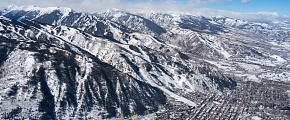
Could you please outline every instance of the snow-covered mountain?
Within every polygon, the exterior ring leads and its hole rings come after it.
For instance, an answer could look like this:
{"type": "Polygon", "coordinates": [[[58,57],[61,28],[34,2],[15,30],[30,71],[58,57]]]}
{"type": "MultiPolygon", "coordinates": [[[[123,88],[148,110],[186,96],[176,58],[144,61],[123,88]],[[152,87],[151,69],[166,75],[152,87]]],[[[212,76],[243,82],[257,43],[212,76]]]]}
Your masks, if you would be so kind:
{"type": "Polygon", "coordinates": [[[0,9],[0,66],[1,110],[0,114],[1,118],[61,119],[76,119],[80,118],[93,119],[110,118],[115,117],[122,118],[137,115],[145,115],[159,111],[167,104],[174,103],[178,101],[188,106],[196,106],[196,103],[182,96],[185,93],[194,93],[194,92],[223,94],[223,91],[235,89],[239,82],[245,80],[259,82],[269,80],[289,82],[290,76],[287,72],[290,68],[289,45],[290,26],[287,22],[275,21],[271,23],[259,23],[224,17],[218,17],[209,18],[182,13],[137,12],[132,13],[115,9],[93,14],[77,12],[69,8],[58,7],[42,8],[34,6],[9,6],[0,9]]]}

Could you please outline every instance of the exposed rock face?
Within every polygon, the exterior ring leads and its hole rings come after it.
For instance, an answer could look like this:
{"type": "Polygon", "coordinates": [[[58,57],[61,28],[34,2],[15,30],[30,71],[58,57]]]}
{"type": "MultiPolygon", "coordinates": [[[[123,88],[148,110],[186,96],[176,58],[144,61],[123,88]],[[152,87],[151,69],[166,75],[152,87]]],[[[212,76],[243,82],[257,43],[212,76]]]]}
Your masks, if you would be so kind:
{"type": "Polygon", "coordinates": [[[205,93],[210,92],[221,93],[225,90],[233,90],[238,84],[238,80],[260,81],[266,79],[272,80],[273,76],[267,76],[266,71],[275,70],[280,74],[289,68],[289,51],[287,42],[289,38],[289,30],[282,29],[284,25],[248,22],[227,18],[208,18],[190,15],[180,14],[146,13],[131,13],[123,11],[110,10],[106,12],[91,14],[79,13],[68,8],[41,8],[33,6],[23,7],[11,6],[0,10],[0,76],[1,98],[0,114],[3,119],[16,118],[47,119],[74,119],[81,118],[94,119],[118,117],[122,118],[134,115],[146,115],[157,111],[173,99],[189,106],[195,106],[194,102],[180,96],[181,93],[200,92],[205,93]],[[283,65],[287,67],[279,69],[283,65]],[[275,37],[276,33],[280,37],[275,37]],[[270,39],[277,38],[277,40],[270,39]]]}
{"type": "MultiPolygon", "coordinates": [[[[1,116],[6,119],[11,118],[18,118],[47,119],[84,118],[108,118],[118,116],[130,116],[134,114],[142,115],[154,112],[158,110],[158,106],[166,103],[167,99],[163,92],[157,88],[123,73],[106,63],[99,61],[99,59],[82,50],[74,49],[76,51],[70,49],[74,46],[55,37],[44,39],[49,36],[42,35],[43,38],[36,38],[32,37],[23,39],[22,36],[14,36],[10,38],[6,36],[16,32],[8,30],[3,33],[5,37],[1,36],[1,61],[0,74],[2,90],[1,95],[1,116]],[[56,44],[50,44],[53,40],[56,44]]],[[[6,24],[15,25],[16,21],[9,22],[5,20],[6,24]]],[[[18,23],[19,27],[25,27],[30,28],[24,24],[18,23]]],[[[30,34],[37,34],[38,29],[34,29],[36,30],[30,34]]],[[[21,29],[27,31],[30,29],[21,29]]]]}

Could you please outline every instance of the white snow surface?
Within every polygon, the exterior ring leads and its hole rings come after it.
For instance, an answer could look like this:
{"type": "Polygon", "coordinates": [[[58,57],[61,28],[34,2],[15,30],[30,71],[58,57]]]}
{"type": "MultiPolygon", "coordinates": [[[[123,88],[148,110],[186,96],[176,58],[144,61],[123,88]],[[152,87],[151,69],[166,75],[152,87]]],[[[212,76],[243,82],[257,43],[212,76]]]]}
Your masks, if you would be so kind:
{"type": "MultiPolygon", "coordinates": [[[[52,12],[56,10],[58,10],[62,13],[62,17],[61,19],[69,15],[70,12],[74,12],[73,11],[71,8],[63,7],[48,7],[42,8],[37,6],[31,5],[19,6],[15,5],[11,5],[9,6],[0,8],[1,11],[3,11],[3,14],[6,14],[12,11],[14,11],[14,14],[20,10],[27,11],[29,12],[34,11],[38,13],[38,15],[34,18],[36,18],[42,15],[51,13],[52,12]]],[[[19,17],[21,18],[17,20],[20,20],[24,17],[19,17]]]]}
{"type": "Polygon", "coordinates": [[[11,5],[6,7],[1,8],[1,10],[8,11],[18,10],[31,11],[40,11],[41,15],[42,14],[50,13],[55,10],[60,10],[61,12],[66,14],[72,11],[72,9],[71,8],[61,7],[46,7],[44,8],[32,5],[19,6],[15,5],[11,5]]]}
{"type": "Polygon", "coordinates": [[[261,120],[263,119],[257,116],[253,116],[252,119],[253,120],[261,120]]]}
{"type": "MultiPolygon", "coordinates": [[[[114,33],[114,38],[122,43],[112,42],[106,39],[83,34],[80,30],[63,26],[46,26],[40,25],[45,29],[41,29],[35,36],[32,30],[25,31],[25,36],[40,38],[41,35],[46,34],[50,37],[55,36],[61,38],[62,44],[66,43],[72,51],[81,54],[78,47],[94,55],[102,61],[111,65],[120,71],[137,79],[148,83],[162,90],[168,95],[176,100],[187,104],[191,106],[197,106],[194,102],[180,96],[176,93],[172,92],[176,89],[180,89],[184,92],[194,92],[196,91],[205,92],[202,83],[204,83],[209,87],[208,91],[215,92],[217,86],[204,74],[198,73],[198,69],[193,68],[203,65],[196,65],[195,61],[202,60],[191,56],[192,59],[188,61],[181,60],[175,50],[183,49],[178,44],[174,44],[175,40],[179,40],[185,44],[195,47],[201,44],[201,43],[210,49],[215,51],[224,56],[225,59],[205,58],[208,63],[217,67],[210,68],[221,70],[223,74],[232,74],[245,80],[259,82],[264,79],[269,80],[290,82],[290,73],[286,71],[267,70],[266,66],[275,68],[288,62],[287,53],[281,54],[272,54],[271,51],[266,51],[260,46],[251,45],[250,43],[242,43],[250,41],[243,36],[230,38],[237,35],[233,32],[226,35],[219,35],[200,33],[185,29],[182,29],[177,26],[173,26],[168,27],[168,33],[163,34],[162,39],[169,40],[163,43],[159,41],[150,35],[136,32],[128,33],[129,36],[135,36],[136,39],[132,37],[127,43],[121,39],[122,31],[117,27],[110,25],[110,30],[114,33]],[[246,51],[243,45],[247,45],[251,47],[257,47],[259,53],[263,54],[268,59],[260,59],[254,55],[252,56],[238,57],[239,53],[246,51]],[[150,52],[146,51],[141,47],[146,47],[157,51],[156,53],[165,51],[167,49],[171,51],[164,56],[160,55],[156,56],[158,63],[153,63],[149,56],[150,52]],[[176,62],[187,67],[196,73],[188,74],[182,72],[178,73],[181,69],[178,65],[170,65],[167,61],[176,62]],[[121,56],[121,54],[126,56],[135,66],[139,68],[139,72],[136,73],[126,62],[121,56]],[[236,46],[241,46],[234,55],[231,47],[225,45],[229,44],[236,46]],[[130,45],[136,46],[140,53],[130,49],[130,45]],[[150,71],[146,70],[145,64],[148,64],[152,67],[150,71]],[[178,37],[168,37],[171,32],[178,37]],[[57,33],[56,28],[59,28],[61,32],[57,33]],[[224,38],[229,37],[229,40],[225,42],[224,38]],[[165,46],[165,49],[159,49],[161,46],[165,46]],[[157,64],[163,67],[158,67],[157,64]],[[157,77],[155,79],[153,75],[157,77]]],[[[32,52],[24,53],[20,51],[13,51],[8,61],[13,62],[15,66],[8,65],[8,63],[3,64],[8,70],[7,76],[3,76],[3,80],[8,79],[12,81],[8,86],[16,83],[15,79],[22,78],[24,82],[31,72],[32,68],[38,68],[32,52]],[[12,74],[16,71],[23,74],[12,74]],[[16,55],[22,55],[21,59],[16,55]],[[19,61],[12,60],[17,58],[19,61]]],[[[72,10],[70,9],[54,7],[46,8],[41,8],[34,6],[9,6],[5,11],[14,10],[39,11],[40,15],[49,13],[55,10],[60,10],[65,18],[72,10]]],[[[48,71],[46,76],[50,87],[59,86],[59,84],[53,81],[55,75],[55,71],[48,71]]],[[[239,21],[231,19],[227,19],[227,24],[239,26],[248,23],[245,21],[239,21]]],[[[283,50],[289,50],[289,44],[284,42],[280,43],[273,41],[268,43],[277,46],[282,46],[283,50]]],[[[179,22],[183,16],[179,14],[172,14],[173,17],[167,19],[179,22]]],[[[84,62],[83,58],[78,58],[78,61],[83,62],[81,66],[89,70],[92,64],[84,62]]],[[[20,28],[7,27],[16,34],[20,28]]],[[[123,14],[117,12],[114,15],[115,19],[123,15],[123,14]]],[[[57,94],[58,89],[52,89],[52,94],[57,94]]],[[[78,77],[78,82],[83,83],[83,78],[78,77]]],[[[2,22],[0,24],[0,30],[4,30],[2,22]]],[[[9,21],[10,19],[0,16],[0,18],[9,21]]],[[[268,24],[258,24],[267,28],[268,24]]],[[[7,92],[9,89],[4,89],[1,94],[7,92]]],[[[51,63],[48,62],[44,64],[48,67],[51,63]]],[[[82,91],[77,91],[80,96],[81,97],[82,91]]],[[[89,21],[87,25],[93,25],[89,21]]],[[[157,13],[147,13],[152,15],[157,13]]],[[[59,110],[59,105],[55,107],[59,110]]],[[[45,49],[43,46],[39,49],[45,49]]],[[[19,99],[24,96],[18,96],[19,99]]],[[[257,39],[252,40],[257,42],[257,39]]],[[[79,83],[79,88],[82,87],[79,83]]],[[[7,83],[4,81],[3,85],[7,83]]],[[[110,24],[110,22],[105,23],[110,24]]]]}

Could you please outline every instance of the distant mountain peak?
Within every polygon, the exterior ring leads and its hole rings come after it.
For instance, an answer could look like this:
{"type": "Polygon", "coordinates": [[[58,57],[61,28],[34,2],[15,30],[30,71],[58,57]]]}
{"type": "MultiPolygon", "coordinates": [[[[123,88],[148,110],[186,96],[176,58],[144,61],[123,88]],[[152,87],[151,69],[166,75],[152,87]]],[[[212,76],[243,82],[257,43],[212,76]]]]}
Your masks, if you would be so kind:
{"type": "MultiPolygon", "coordinates": [[[[253,92],[247,81],[261,82],[274,81],[289,81],[290,76],[289,69],[290,24],[286,22],[275,22],[271,24],[260,22],[254,22],[226,17],[206,17],[179,12],[160,12],[144,10],[130,12],[118,9],[110,9],[106,11],[93,14],[88,13],[76,12],[69,8],[61,7],[49,7],[43,8],[31,5],[27,6],[18,6],[12,5],[0,9],[0,119],[19,119],[23,118],[40,119],[103,119],[116,117],[123,119],[136,115],[141,116],[157,116],[163,119],[209,119],[203,115],[211,115],[218,117],[217,113],[224,109],[223,118],[231,116],[237,119],[241,115],[255,112],[261,109],[247,109],[253,107],[253,104],[248,104],[251,100],[244,103],[238,102],[235,96],[250,98],[248,92],[253,92]],[[237,110],[242,106],[250,112],[237,110]]],[[[265,101],[258,98],[257,106],[265,101]]],[[[267,90],[268,86],[260,90],[267,90]]],[[[280,87],[285,83],[278,85],[280,91],[280,87]]],[[[288,91],[289,86],[284,86],[288,91]]],[[[277,102],[276,98],[272,103],[277,102]]],[[[276,109],[266,108],[272,110],[276,109]]]]}
{"type": "Polygon", "coordinates": [[[19,10],[24,11],[39,11],[39,12],[44,14],[47,13],[54,12],[52,11],[58,10],[62,12],[63,13],[67,13],[75,11],[70,8],[66,7],[44,7],[44,8],[33,5],[28,5],[20,6],[14,5],[10,5],[5,7],[4,7],[0,9],[0,10],[5,12],[6,10],[6,12],[19,10]]]}

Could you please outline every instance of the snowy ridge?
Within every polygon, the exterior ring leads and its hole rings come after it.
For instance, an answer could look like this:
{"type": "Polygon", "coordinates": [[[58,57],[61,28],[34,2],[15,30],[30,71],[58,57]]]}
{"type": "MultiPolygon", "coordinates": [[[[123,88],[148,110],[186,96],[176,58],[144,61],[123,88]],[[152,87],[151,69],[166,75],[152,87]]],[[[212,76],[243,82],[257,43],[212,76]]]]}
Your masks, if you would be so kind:
{"type": "Polygon", "coordinates": [[[69,13],[70,12],[74,11],[70,8],[62,7],[50,7],[42,8],[37,6],[31,5],[24,6],[10,5],[11,6],[4,7],[0,9],[2,13],[3,12],[5,13],[3,14],[13,11],[27,11],[31,12],[35,11],[39,12],[39,16],[50,13],[56,10],[62,11],[60,12],[63,13],[64,16],[67,16],[69,13]]]}
{"type": "Polygon", "coordinates": [[[256,82],[271,81],[278,81],[289,82],[289,63],[290,57],[288,39],[287,23],[279,25],[276,20],[275,24],[254,22],[222,17],[210,18],[183,13],[160,13],[152,11],[130,12],[118,10],[109,10],[105,12],[92,14],[76,12],[68,8],[53,7],[49,8],[41,8],[33,6],[10,6],[0,10],[0,54],[4,57],[0,58],[0,87],[5,86],[0,94],[3,103],[1,118],[17,118],[21,116],[38,119],[74,119],[83,118],[90,119],[125,118],[137,115],[145,115],[154,113],[168,104],[180,103],[186,106],[196,106],[200,105],[183,96],[195,92],[204,93],[221,94],[225,91],[230,91],[235,89],[241,81],[252,81],[256,82]],[[13,113],[15,109],[22,109],[20,113],[13,113]],[[19,107],[21,103],[27,103],[27,106],[19,107]],[[44,106],[44,102],[50,105],[48,107],[44,106]],[[33,110],[31,107],[39,108],[33,110]],[[11,103],[12,107],[8,107],[11,103]]]}
{"type": "MultiPolygon", "coordinates": [[[[76,118],[81,117],[73,111],[81,114],[84,110],[99,116],[89,116],[92,118],[96,118],[118,116],[129,116],[132,114],[140,114],[143,112],[155,111],[158,104],[161,105],[167,100],[160,90],[145,83],[137,81],[133,78],[125,74],[119,72],[111,66],[103,63],[75,45],[70,44],[65,40],[53,35],[47,36],[49,33],[45,31],[34,28],[37,26],[24,26],[26,31],[27,28],[32,29],[35,34],[29,36],[18,45],[17,36],[13,36],[17,39],[9,39],[1,37],[1,41],[8,46],[7,51],[11,47],[12,52],[6,54],[10,57],[6,58],[4,53],[5,61],[4,63],[0,68],[2,72],[0,73],[1,79],[1,85],[8,84],[9,86],[5,87],[6,90],[0,93],[0,94],[6,97],[0,100],[4,102],[5,108],[0,108],[8,112],[12,109],[18,108],[19,104],[27,102],[32,102],[36,103],[40,102],[39,107],[33,105],[23,106],[21,107],[23,115],[20,115],[27,118],[37,118],[39,117],[44,119],[67,118],[76,118]],[[109,108],[102,107],[105,103],[101,102],[105,99],[112,99],[111,107],[118,105],[122,109],[118,114],[109,108]],[[128,98],[127,94],[131,88],[139,91],[137,95],[136,91],[128,93],[139,98],[128,98]],[[142,97],[148,97],[149,94],[150,98],[147,99],[152,102],[140,103],[137,104],[142,97]],[[110,80],[118,80],[123,81],[110,86],[110,80]],[[32,112],[30,106],[44,110],[45,115],[37,109],[32,112]],[[117,87],[116,91],[107,91],[106,87],[117,87]],[[95,79],[104,83],[108,83],[109,86],[97,84],[95,79]],[[105,92],[109,96],[114,96],[108,98],[100,97],[105,92]],[[27,85],[29,85],[29,91],[35,91],[34,94],[27,92],[27,85]],[[42,103],[48,101],[51,107],[43,107],[48,105],[42,103]],[[113,95],[118,95],[121,100],[116,101],[115,96],[113,95]],[[92,101],[86,104],[92,104],[91,105],[84,107],[86,101],[92,101]],[[43,57],[49,55],[48,59],[44,60],[43,57]],[[95,87],[88,87],[88,82],[95,87]],[[140,87],[147,89],[147,90],[140,91],[140,87]],[[13,103],[14,99],[18,100],[20,102],[13,103]],[[109,73],[113,75],[110,77],[106,77],[109,73]],[[41,47],[44,49],[38,49],[33,47],[41,47]],[[66,81],[75,82],[74,85],[66,81]],[[75,92],[75,94],[71,96],[71,92],[75,92]],[[11,107],[5,107],[10,103],[11,107]],[[54,110],[60,111],[54,114],[54,110]],[[14,98],[15,95],[21,95],[18,97],[14,98]],[[79,85],[74,88],[71,88],[75,85],[79,85]],[[11,97],[12,101],[6,98],[11,97]],[[92,74],[96,74],[98,76],[92,76],[92,74]],[[20,83],[18,79],[23,79],[20,83]],[[40,84],[40,89],[36,86],[40,84]],[[98,92],[94,89],[98,87],[98,92]],[[123,99],[124,95],[125,95],[127,99],[123,99]],[[29,110],[32,114],[27,114],[29,110]],[[122,101],[122,104],[121,104],[117,101],[122,101]],[[128,86],[125,90],[124,86],[128,86]],[[64,102],[67,105],[63,106],[64,102]],[[95,94],[92,96],[91,92],[95,94]],[[36,33],[41,32],[39,35],[36,33]],[[46,37],[48,41],[45,41],[46,37]],[[92,103],[94,100],[95,104],[92,103]],[[69,104],[73,105],[66,106],[69,104]]],[[[5,112],[1,112],[2,118],[9,118],[5,112]]],[[[10,33],[17,32],[11,29],[10,33]]],[[[3,31],[5,34],[10,34],[6,31],[3,31]]],[[[62,29],[66,29],[66,27],[61,27],[62,29]]],[[[20,36],[26,34],[19,34],[20,36]]]]}

